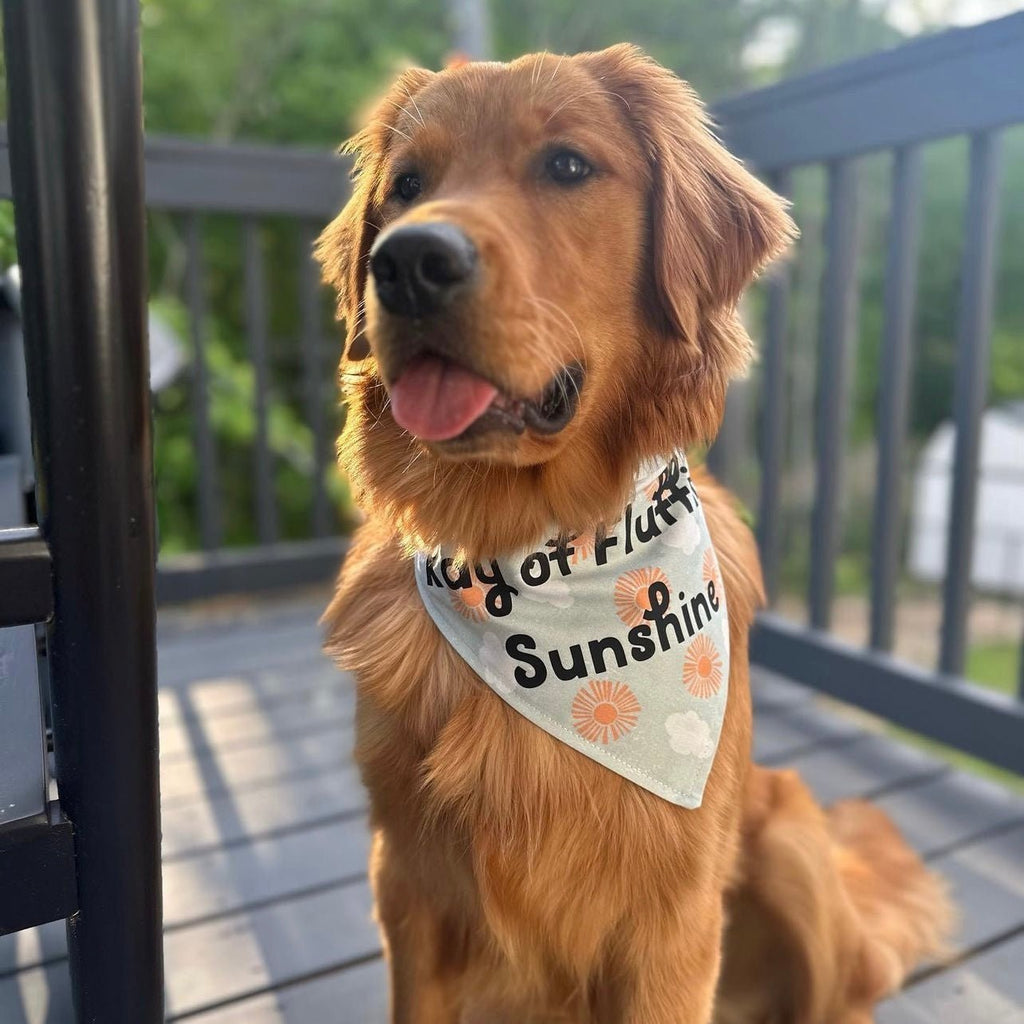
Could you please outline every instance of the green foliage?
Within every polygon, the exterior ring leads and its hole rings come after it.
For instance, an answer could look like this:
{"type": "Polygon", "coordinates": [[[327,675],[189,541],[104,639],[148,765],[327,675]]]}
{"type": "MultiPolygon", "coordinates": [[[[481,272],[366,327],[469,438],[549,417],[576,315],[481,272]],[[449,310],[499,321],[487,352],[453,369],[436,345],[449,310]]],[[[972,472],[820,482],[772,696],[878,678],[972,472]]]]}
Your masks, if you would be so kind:
{"type": "MultiPolygon", "coordinates": [[[[203,325],[209,392],[209,414],[219,469],[217,480],[223,518],[224,539],[227,544],[248,544],[256,540],[252,510],[254,501],[252,485],[255,433],[255,376],[251,364],[235,355],[215,318],[208,318],[203,325]]],[[[185,375],[155,397],[155,474],[162,553],[167,554],[198,548],[198,472],[195,453],[190,376],[185,375]]],[[[314,472],[313,435],[291,405],[273,393],[268,404],[268,441],[275,465],[274,488],[282,537],[296,538],[308,535],[314,472]]],[[[166,298],[153,302],[153,310],[183,338],[187,336],[187,313],[178,302],[166,298]]],[[[335,509],[350,509],[348,487],[332,463],[323,480],[335,509]]],[[[342,526],[352,525],[343,519],[342,526]]]]}
{"type": "Polygon", "coordinates": [[[0,272],[16,262],[16,254],[13,205],[10,201],[0,201],[0,272]]]}
{"type": "Polygon", "coordinates": [[[254,3],[241,0],[142,0],[145,109],[148,130],[218,139],[253,138],[282,143],[334,146],[351,131],[353,115],[400,65],[413,61],[438,67],[449,45],[442,0],[390,0],[386,6],[366,0],[276,0],[254,3]]]}
{"type": "Polygon", "coordinates": [[[750,3],[745,0],[681,0],[672,4],[659,0],[638,0],[630,4],[582,3],[578,0],[515,0],[491,5],[498,57],[503,60],[540,48],[560,53],[599,49],[624,40],[638,42],[662,63],[675,68],[707,97],[738,89],[747,81],[747,73],[742,62],[742,52],[770,8],[765,3],[750,3]]]}

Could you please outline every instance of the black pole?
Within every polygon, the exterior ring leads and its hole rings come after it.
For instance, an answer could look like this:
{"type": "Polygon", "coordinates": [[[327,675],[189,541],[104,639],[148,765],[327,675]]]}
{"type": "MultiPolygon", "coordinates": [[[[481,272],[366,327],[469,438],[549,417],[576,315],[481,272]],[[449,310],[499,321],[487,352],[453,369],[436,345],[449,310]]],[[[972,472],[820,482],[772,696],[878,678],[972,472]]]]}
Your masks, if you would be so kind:
{"type": "Polygon", "coordinates": [[[152,465],[146,334],[146,290],[138,0],[3,0],[9,95],[9,139],[19,255],[23,273],[23,313],[36,453],[40,524],[52,555],[55,611],[49,629],[54,736],[61,805],[74,826],[80,910],[67,922],[75,1011],[80,1024],[156,1024],[163,1019],[157,746],[152,465]]]}

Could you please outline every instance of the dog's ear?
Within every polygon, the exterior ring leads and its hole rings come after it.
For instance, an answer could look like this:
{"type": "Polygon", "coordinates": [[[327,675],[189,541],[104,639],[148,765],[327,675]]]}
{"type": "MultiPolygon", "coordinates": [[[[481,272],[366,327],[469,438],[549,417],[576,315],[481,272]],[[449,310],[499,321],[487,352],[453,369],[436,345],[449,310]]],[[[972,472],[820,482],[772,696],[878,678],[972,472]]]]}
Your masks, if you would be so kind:
{"type": "Polygon", "coordinates": [[[384,200],[388,184],[384,177],[385,159],[398,130],[395,125],[405,106],[434,76],[434,72],[415,67],[402,73],[378,104],[365,127],[344,144],[343,152],[354,154],[353,188],[351,197],[340,213],[324,230],[318,239],[314,251],[322,269],[323,279],[336,290],[338,317],[346,323],[346,355],[351,360],[363,359],[369,354],[369,347],[363,335],[363,297],[367,279],[369,251],[380,227],[374,214],[384,200]]]}
{"type": "MultiPolygon", "coordinates": [[[[622,102],[624,115],[633,127],[650,166],[649,243],[648,286],[652,311],[665,333],[682,338],[690,345],[698,345],[698,326],[707,313],[734,308],[743,289],[771,259],[784,251],[797,232],[786,210],[788,204],[748,172],[713,136],[706,110],[689,85],[634,46],[624,43],[586,57],[591,72],[608,92],[622,102]]],[[[729,361],[743,364],[721,367],[729,376],[745,367],[747,353],[736,353],[729,361]]]]}

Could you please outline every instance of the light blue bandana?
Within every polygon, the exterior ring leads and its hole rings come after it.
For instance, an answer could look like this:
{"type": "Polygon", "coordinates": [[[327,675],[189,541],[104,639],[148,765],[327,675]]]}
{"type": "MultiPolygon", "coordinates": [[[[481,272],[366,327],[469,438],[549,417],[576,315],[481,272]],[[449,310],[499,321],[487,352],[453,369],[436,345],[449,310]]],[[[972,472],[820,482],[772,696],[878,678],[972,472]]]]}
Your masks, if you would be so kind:
{"type": "Polygon", "coordinates": [[[471,566],[460,565],[440,551],[415,557],[416,583],[428,613],[454,648],[492,690],[530,721],[583,754],[659,796],[686,808],[699,808],[718,743],[726,703],[729,668],[729,636],[726,606],[718,563],[683,454],[640,474],[634,497],[621,518],[607,533],[546,542],[538,550],[471,566]]]}

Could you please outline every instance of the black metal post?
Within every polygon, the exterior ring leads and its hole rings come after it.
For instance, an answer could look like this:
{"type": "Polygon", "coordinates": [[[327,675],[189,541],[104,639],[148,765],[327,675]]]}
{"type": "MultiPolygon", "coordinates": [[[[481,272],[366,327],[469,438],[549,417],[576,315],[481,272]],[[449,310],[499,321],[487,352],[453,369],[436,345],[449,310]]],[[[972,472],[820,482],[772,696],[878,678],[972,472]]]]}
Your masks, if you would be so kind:
{"type": "Polygon", "coordinates": [[[75,1009],[79,1024],[156,1024],[163,1019],[156,704],[152,459],[146,339],[144,217],[138,0],[4,0],[4,28],[10,102],[9,136],[19,252],[23,273],[23,312],[37,460],[40,524],[52,556],[55,608],[48,635],[57,773],[61,805],[74,827],[80,910],[67,923],[75,1009]]]}
{"type": "Polygon", "coordinates": [[[823,630],[830,628],[836,565],[842,538],[841,495],[849,400],[849,388],[857,326],[858,282],[858,166],[855,159],[842,159],[829,165],[829,208],[826,235],[827,260],[823,282],[816,415],[816,485],[811,527],[811,560],[808,599],[811,627],[823,630]]]}
{"type": "Polygon", "coordinates": [[[983,132],[972,136],[965,241],[962,257],[962,277],[953,404],[955,432],[940,641],[939,671],[948,675],[963,675],[966,660],[981,440],[982,418],[988,395],[994,291],[995,284],[1002,139],[998,132],[983,132]]]}
{"type": "Polygon", "coordinates": [[[877,650],[891,651],[895,624],[896,592],[900,561],[900,521],[911,376],[911,353],[916,295],[923,150],[918,146],[898,147],[894,155],[888,248],[885,278],[885,309],[878,408],[878,468],[873,520],[874,532],[871,567],[870,645],[877,650]]]}
{"type": "MultiPolygon", "coordinates": [[[[757,526],[757,535],[762,561],[764,581],[769,603],[773,603],[777,595],[779,576],[782,515],[780,489],[784,460],[786,416],[786,348],[790,283],[790,269],[784,261],[773,269],[767,285],[767,303],[764,345],[760,433],[761,479],[757,526]]],[[[792,195],[792,172],[786,168],[775,173],[768,181],[778,194],[788,198],[792,195]]]]}

